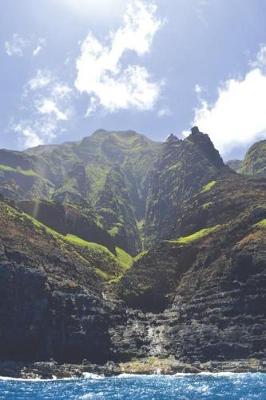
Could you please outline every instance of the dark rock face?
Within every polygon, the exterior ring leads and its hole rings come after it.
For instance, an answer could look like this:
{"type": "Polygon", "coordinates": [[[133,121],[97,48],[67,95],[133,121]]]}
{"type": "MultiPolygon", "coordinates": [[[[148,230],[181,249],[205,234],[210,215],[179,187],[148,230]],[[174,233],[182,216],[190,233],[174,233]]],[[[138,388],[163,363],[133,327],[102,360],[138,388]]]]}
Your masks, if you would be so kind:
{"type": "Polygon", "coordinates": [[[191,134],[188,138],[190,141],[197,145],[197,146],[202,152],[205,156],[210,162],[212,164],[216,167],[221,169],[224,165],[223,161],[219,153],[215,148],[208,135],[200,132],[198,128],[199,127],[193,127],[191,130],[191,134]]]}
{"type": "MultiPolygon", "coordinates": [[[[265,315],[266,277],[266,250],[264,233],[248,228],[249,221],[246,217],[236,231],[236,226],[232,226],[229,231],[221,230],[197,244],[181,245],[170,243],[158,249],[156,256],[151,252],[135,265],[122,281],[120,290],[128,305],[143,309],[144,313],[140,323],[140,340],[144,341],[141,347],[150,355],[173,355],[179,360],[186,362],[217,360],[228,360],[249,358],[266,359],[265,315]],[[156,315],[145,312],[148,307],[156,315]],[[184,261],[182,253],[188,257],[184,261]]],[[[132,346],[134,339],[129,337],[128,328],[124,327],[122,345],[127,339],[132,346]]]]}
{"type": "Polygon", "coordinates": [[[47,360],[54,358],[60,362],[69,361],[78,363],[87,358],[98,363],[105,362],[110,358],[108,328],[108,321],[111,310],[98,298],[85,292],[75,293],[69,293],[64,291],[54,290],[50,287],[44,274],[21,267],[16,269],[10,265],[1,263],[0,274],[0,287],[1,295],[5,297],[0,301],[1,331],[0,338],[1,342],[0,351],[0,359],[32,361],[47,360]]]}
{"type": "Polygon", "coordinates": [[[127,189],[130,185],[127,181],[126,176],[118,165],[116,165],[107,176],[105,185],[101,193],[96,206],[98,213],[101,217],[105,228],[112,236],[117,245],[131,254],[136,254],[141,250],[140,239],[136,222],[136,218],[130,195],[127,189]]]}
{"type": "Polygon", "coordinates": [[[179,236],[179,232],[176,227],[176,222],[180,215],[184,215],[183,204],[203,189],[205,185],[217,179],[217,177],[223,174],[227,175],[231,173],[229,169],[224,165],[220,156],[207,135],[201,133],[194,127],[193,132],[188,138],[183,141],[180,140],[168,141],[164,143],[162,151],[151,175],[150,184],[146,209],[145,228],[144,233],[146,246],[149,246],[161,240],[179,236]]]}
{"type": "Polygon", "coordinates": [[[112,303],[108,304],[102,297],[102,284],[91,265],[82,258],[74,247],[68,245],[39,229],[35,229],[29,219],[20,217],[19,212],[4,203],[0,202],[1,214],[1,225],[6,226],[6,230],[0,234],[0,319],[1,323],[0,338],[0,359],[6,359],[19,361],[48,360],[52,357],[61,362],[67,361],[80,362],[85,358],[101,363],[110,359],[110,339],[108,330],[112,313],[112,303]]]}

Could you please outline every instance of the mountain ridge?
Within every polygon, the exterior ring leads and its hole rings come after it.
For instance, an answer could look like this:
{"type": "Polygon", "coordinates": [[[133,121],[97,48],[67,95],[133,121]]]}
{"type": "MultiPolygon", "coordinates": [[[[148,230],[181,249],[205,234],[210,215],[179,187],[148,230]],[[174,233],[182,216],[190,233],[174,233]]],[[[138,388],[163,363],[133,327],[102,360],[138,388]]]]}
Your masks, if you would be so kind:
{"type": "Polygon", "coordinates": [[[130,131],[126,137],[116,133],[97,132],[93,138],[87,138],[78,152],[73,151],[73,144],[51,150],[42,157],[38,148],[38,156],[12,153],[8,166],[6,159],[8,153],[0,151],[0,192],[4,197],[0,199],[0,223],[5,229],[0,230],[0,289],[3,294],[0,301],[0,324],[5,328],[0,331],[0,359],[20,361],[47,361],[52,357],[59,362],[81,363],[84,358],[96,364],[108,362],[120,363],[152,358],[174,359],[182,363],[226,362],[253,359],[259,362],[266,359],[265,315],[266,283],[266,179],[238,174],[225,164],[209,138],[194,127],[191,134],[182,141],[171,134],[163,144],[156,144],[130,131]]]}

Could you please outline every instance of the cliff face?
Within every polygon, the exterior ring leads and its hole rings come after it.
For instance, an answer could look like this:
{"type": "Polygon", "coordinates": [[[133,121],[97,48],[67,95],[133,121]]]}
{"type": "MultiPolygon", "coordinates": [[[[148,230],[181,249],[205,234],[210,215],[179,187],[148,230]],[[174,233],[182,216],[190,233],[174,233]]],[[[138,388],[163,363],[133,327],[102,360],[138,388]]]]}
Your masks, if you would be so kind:
{"type": "Polygon", "coordinates": [[[137,254],[141,249],[140,237],[139,234],[136,221],[137,221],[131,194],[134,189],[131,185],[126,176],[120,167],[116,164],[108,174],[106,180],[105,185],[99,195],[99,199],[95,206],[98,214],[101,218],[103,225],[106,230],[112,237],[114,241],[118,246],[123,248],[128,252],[132,254],[137,254]]]}
{"type": "Polygon", "coordinates": [[[108,319],[110,315],[110,306],[103,299],[101,292],[102,283],[96,272],[94,264],[85,259],[80,252],[78,247],[65,242],[60,236],[40,225],[34,220],[5,203],[0,202],[0,217],[2,229],[0,235],[0,290],[1,294],[0,307],[1,330],[0,335],[0,358],[18,360],[48,360],[52,357],[62,361],[68,360],[79,361],[83,358],[88,358],[100,362],[109,359],[108,319]]]}
{"type": "Polygon", "coordinates": [[[24,361],[48,360],[52,357],[58,361],[80,362],[85,358],[92,362],[121,361],[153,356],[173,357],[184,362],[233,360],[250,358],[266,359],[266,308],[266,181],[237,174],[225,165],[207,135],[194,128],[190,136],[181,141],[172,135],[164,144],[153,147],[146,139],[130,132],[124,136],[102,131],[84,140],[82,146],[75,144],[39,148],[31,150],[26,154],[12,154],[17,164],[5,159],[2,167],[4,182],[0,183],[0,191],[13,188],[6,181],[7,164],[15,174],[14,193],[21,193],[20,201],[0,200],[0,358],[24,361]],[[33,191],[25,192],[17,179],[18,173],[41,174],[34,163],[39,156],[42,160],[42,166],[49,164],[45,177],[51,190],[49,199],[33,198],[33,191]],[[132,258],[128,253],[133,254],[140,250],[143,237],[146,250],[132,258]],[[78,154],[79,163],[73,161],[73,153],[78,154]],[[49,169],[58,172],[56,180],[49,169]],[[142,220],[146,206],[146,218],[142,220]]]}
{"type": "MultiPolygon", "coordinates": [[[[266,341],[265,330],[265,294],[266,261],[265,222],[266,208],[260,206],[265,195],[262,191],[256,205],[254,200],[254,208],[240,210],[240,214],[226,223],[203,229],[175,240],[166,241],[141,257],[121,281],[119,291],[128,306],[139,309],[144,313],[146,320],[146,330],[151,325],[153,333],[150,338],[154,342],[156,337],[158,343],[156,355],[162,354],[173,355],[178,359],[184,361],[231,360],[251,357],[258,358],[265,358],[266,341]]],[[[154,355],[155,347],[149,347],[150,355],[154,355]]]]}
{"type": "Polygon", "coordinates": [[[190,200],[193,196],[201,191],[208,190],[208,185],[214,185],[218,176],[225,174],[230,174],[229,168],[224,165],[222,159],[210,140],[208,136],[202,133],[195,127],[190,135],[184,141],[170,139],[164,144],[158,160],[154,167],[151,177],[146,209],[145,232],[144,230],[146,246],[149,246],[163,239],[174,237],[180,234],[177,228],[176,223],[177,219],[184,213],[183,208],[185,202],[190,200]]]}

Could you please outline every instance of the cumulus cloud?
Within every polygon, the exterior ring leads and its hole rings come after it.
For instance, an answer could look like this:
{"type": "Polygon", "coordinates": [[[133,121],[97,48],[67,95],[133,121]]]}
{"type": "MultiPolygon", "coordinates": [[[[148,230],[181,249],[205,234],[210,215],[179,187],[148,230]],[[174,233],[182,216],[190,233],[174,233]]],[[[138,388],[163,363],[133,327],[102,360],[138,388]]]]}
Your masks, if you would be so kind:
{"type": "Polygon", "coordinates": [[[37,109],[40,114],[52,115],[51,114],[58,120],[66,120],[68,119],[67,114],[66,112],[62,112],[59,108],[55,101],[49,98],[43,98],[39,103],[37,106],[37,109]]]}
{"type": "Polygon", "coordinates": [[[140,110],[149,110],[153,108],[158,98],[160,91],[160,82],[156,82],[152,81],[150,74],[144,66],[131,64],[125,65],[124,55],[130,51],[142,56],[150,51],[154,36],[160,27],[162,23],[156,16],[156,6],[153,4],[147,4],[139,0],[134,0],[129,3],[123,19],[123,25],[115,32],[110,33],[108,43],[102,43],[90,32],[81,45],[81,53],[76,63],[77,71],[75,86],[79,92],[88,94],[90,98],[90,103],[87,114],[93,113],[99,105],[111,112],[133,108],[140,110]]]}
{"type": "Polygon", "coordinates": [[[22,98],[24,104],[27,104],[27,110],[22,113],[28,112],[29,116],[21,120],[13,121],[12,125],[13,131],[17,133],[22,141],[23,147],[33,147],[45,143],[49,143],[59,135],[64,129],[64,123],[67,122],[73,113],[72,104],[72,94],[73,90],[63,82],[59,81],[49,70],[38,70],[35,75],[28,82],[25,86],[22,98]]]}
{"type": "Polygon", "coordinates": [[[208,133],[216,146],[223,154],[229,153],[232,146],[239,146],[248,145],[259,137],[265,136],[266,130],[266,46],[261,48],[254,62],[252,62],[249,70],[244,76],[230,79],[223,83],[218,89],[218,97],[214,103],[209,103],[202,95],[202,91],[196,90],[199,95],[199,105],[195,110],[193,125],[198,125],[201,131],[208,133]]]}
{"type": "Polygon", "coordinates": [[[11,57],[12,56],[22,57],[23,56],[26,49],[31,49],[32,53],[32,54],[35,58],[43,49],[47,41],[43,38],[39,38],[36,40],[33,38],[25,38],[16,33],[14,33],[11,38],[4,43],[5,50],[7,55],[11,57]]]}

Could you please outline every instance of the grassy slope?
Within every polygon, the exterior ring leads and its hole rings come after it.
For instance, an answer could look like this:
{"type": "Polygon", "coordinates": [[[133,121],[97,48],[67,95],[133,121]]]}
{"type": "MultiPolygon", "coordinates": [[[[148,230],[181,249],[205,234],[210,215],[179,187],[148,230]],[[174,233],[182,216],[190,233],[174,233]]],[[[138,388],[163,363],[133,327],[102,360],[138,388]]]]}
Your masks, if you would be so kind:
{"type": "MultiPolygon", "coordinates": [[[[116,248],[116,254],[111,253],[105,246],[96,243],[88,242],[74,235],[63,235],[48,227],[27,214],[17,210],[4,203],[0,203],[1,205],[3,216],[8,219],[7,225],[12,226],[11,221],[23,229],[26,227],[31,227],[31,233],[29,237],[37,240],[39,235],[45,240],[49,240],[49,237],[53,239],[55,248],[59,249],[64,252],[66,249],[73,252],[77,261],[84,263],[94,270],[95,273],[103,280],[108,281],[119,278],[130,268],[133,262],[132,257],[120,248],[116,248]]],[[[39,243],[40,245],[43,241],[41,239],[39,243]]]]}
{"type": "Polygon", "coordinates": [[[169,243],[176,244],[184,244],[184,245],[192,243],[201,239],[205,237],[214,232],[215,232],[221,228],[221,225],[217,225],[215,226],[207,228],[204,228],[190,235],[183,237],[181,237],[175,240],[170,240],[166,241],[169,243]]]}

